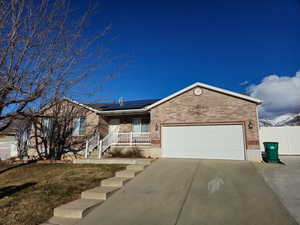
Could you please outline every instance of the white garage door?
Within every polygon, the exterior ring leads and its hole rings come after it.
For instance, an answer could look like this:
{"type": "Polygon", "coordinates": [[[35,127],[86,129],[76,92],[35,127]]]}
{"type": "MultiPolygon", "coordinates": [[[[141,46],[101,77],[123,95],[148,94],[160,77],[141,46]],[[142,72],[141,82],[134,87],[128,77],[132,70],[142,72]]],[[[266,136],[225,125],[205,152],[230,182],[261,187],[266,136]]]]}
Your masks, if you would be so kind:
{"type": "Polygon", "coordinates": [[[179,158],[195,158],[218,159],[223,159],[244,160],[245,158],[243,129],[242,125],[205,125],[201,126],[167,126],[162,128],[162,157],[179,158]]]}

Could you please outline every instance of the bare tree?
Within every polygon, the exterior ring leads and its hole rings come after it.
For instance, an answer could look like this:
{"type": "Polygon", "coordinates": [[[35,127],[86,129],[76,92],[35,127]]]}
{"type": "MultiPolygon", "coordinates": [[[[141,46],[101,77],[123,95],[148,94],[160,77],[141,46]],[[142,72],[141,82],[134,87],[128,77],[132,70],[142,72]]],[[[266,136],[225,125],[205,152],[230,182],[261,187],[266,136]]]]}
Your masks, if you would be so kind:
{"type": "Polygon", "coordinates": [[[61,159],[61,156],[66,153],[72,153],[75,155],[85,147],[86,139],[90,136],[96,133],[99,129],[99,124],[87,124],[85,119],[91,112],[76,104],[64,99],[61,99],[50,105],[41,111],[40,112],[39,116],[35,116],[31,117],[32,131],[30,137],[30,143],[33,144],[39,159],[61,159]],[[77,131],[75,122],[81,119],[85,120],[82,127],[77,126],[77,131]]]}
{"type": "MultiPolygon", "coordinates": [[[[62,96],[70,94],[70,89],[75,86],[80,84],[94,71],[103,69],[103,66],[112,63],[113,57],[108,57],[109,51],[103,45],[106,35],[110,31],[110,26],[105,26],[98,31],[94,31],[91,36],[88,32],[88,22],[95,10],[95,6],[88,6],[86,10],[75,11],[70,8],[70,1],[64,0],[0,0],[0,131],[8,127],[16,116],[27,115],[42,105],[53,101],[62,96]]],[[[103,76],[108,76],[112,74],[103,74],[103,76]]]]}
{"type": "Polygon", "coordinates": [[[15,126],[16,133],[17,147],[18,157],[22,159],[28,155],[28,142],[31,129],[32,125],[29,119],[26,119],[22,118],[19,120],[14,120],[13,123],[15,126]]]}

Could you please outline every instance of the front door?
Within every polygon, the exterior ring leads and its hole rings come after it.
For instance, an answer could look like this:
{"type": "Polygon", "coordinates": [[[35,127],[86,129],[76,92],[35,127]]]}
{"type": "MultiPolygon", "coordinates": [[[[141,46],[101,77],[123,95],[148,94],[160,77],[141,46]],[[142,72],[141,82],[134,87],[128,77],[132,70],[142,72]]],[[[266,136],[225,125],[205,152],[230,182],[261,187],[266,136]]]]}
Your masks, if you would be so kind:
{"type": "Polygon", "coordinates": [[[120,119],[111,119],[109,122],[109,133],[117,133],[119,132],[120,124],[120,119]]]}

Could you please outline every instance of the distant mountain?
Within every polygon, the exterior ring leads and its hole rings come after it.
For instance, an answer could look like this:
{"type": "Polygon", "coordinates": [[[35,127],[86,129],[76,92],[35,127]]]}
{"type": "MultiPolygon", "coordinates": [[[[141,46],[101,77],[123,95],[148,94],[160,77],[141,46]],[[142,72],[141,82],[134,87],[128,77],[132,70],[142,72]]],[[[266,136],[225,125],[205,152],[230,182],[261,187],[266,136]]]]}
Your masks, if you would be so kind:
{"type": "Polygon", "coordinates": [[[263,119],[260,120],[260,125],[263,126],[300,126],[300,112],[299,114],[287,113],[288,114],[281,115],[271,120],[267,120],[263,119]]]}

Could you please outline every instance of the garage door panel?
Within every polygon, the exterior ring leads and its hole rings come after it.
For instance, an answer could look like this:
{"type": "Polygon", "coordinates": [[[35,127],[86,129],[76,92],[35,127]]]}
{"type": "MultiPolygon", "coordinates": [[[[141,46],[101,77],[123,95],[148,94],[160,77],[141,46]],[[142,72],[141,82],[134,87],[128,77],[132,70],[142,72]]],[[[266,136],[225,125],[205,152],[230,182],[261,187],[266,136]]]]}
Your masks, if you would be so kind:
{"type": "Polygon", "coordinates": [[[187,158],[197,158],[220,159],[231,159],[244,160],[244,144],[243,129],[242,125],[216,125],[212,126],[171,126],[162,128],[162,157],[187,158]]]}

